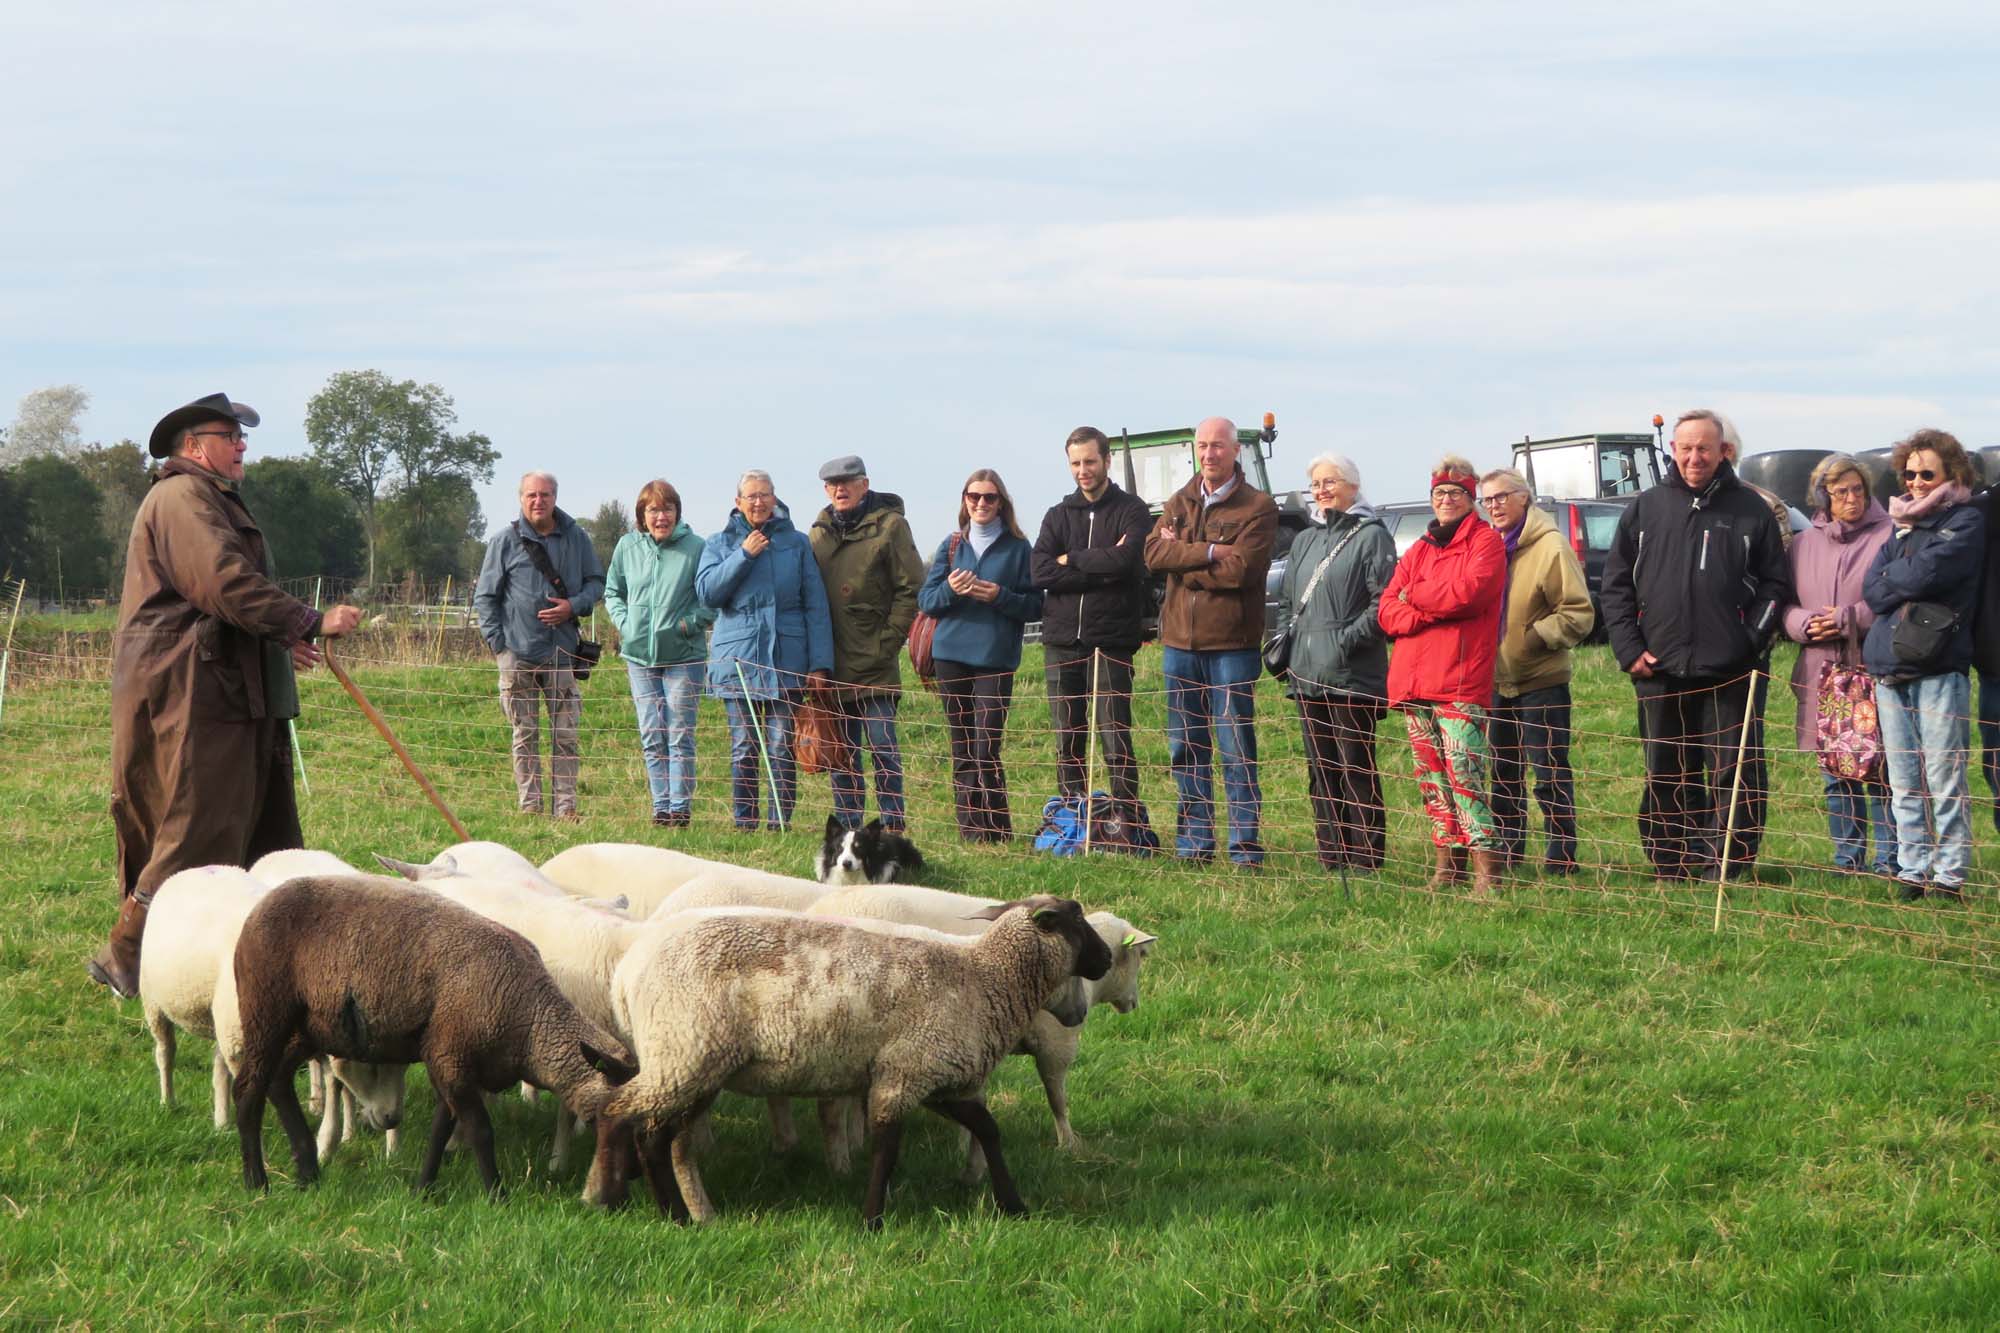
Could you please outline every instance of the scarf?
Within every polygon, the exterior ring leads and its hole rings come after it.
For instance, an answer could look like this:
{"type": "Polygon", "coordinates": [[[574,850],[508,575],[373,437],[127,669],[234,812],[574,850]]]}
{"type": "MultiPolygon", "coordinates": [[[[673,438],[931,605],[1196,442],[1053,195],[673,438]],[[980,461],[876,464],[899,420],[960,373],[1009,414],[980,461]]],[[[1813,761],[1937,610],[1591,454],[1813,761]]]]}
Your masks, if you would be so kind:
{"type": "Polygon", "coordinates": [[[1435,544],[1441,547],[1449,545],[1460,527],[1470,515],[1462,515],[1447,526],[1434,518],[1427,527],[1427,536],[1435,544]]]}
{"type": "Polygon", "coordinates": [[[989,521],[971,523],[966,530],[966,541],[973,549],[976,561],[984,555],[1005,530],[1001,520],[996,518],[989,521]]]}
{"type": "Polygon", "coordinates": [[[1825,531],[1829,539],[1838,544],[1845,544],[1866,533],[1888,517],[1880,502],[1871,497],[1862,516],[1851,522],[1833,518],[1828,511],[1815,516],[1814,524],[1825,531]]]}
{"type": "Polygon", "coordinates": [[[1898,536],[1906,535],[1910,528],[1919,520],[1941,512],[1969,500],[1970,492],[1964,485],[1956,482],[1944,482],[1921,499],[1913,499],[1907,496],[1892,497],[1889,503],[1889,512],[1898,536]]]}
{"type": "Polygon", "coordinates": [[[878,503],[876,494],[871,489],[851,511],[844,513],[829,506],[830,522],[835,531],[845,533],[853,529],[878,503]]]}
{"type": "MultiPolygon", "coordinates": [[[[1508,530],[1501,533],[1505,548],[1508,563],[1510,567],[1526,524],[1527,514],[1524,513],[1522,520],[1508,530]]],[[[1503,582],[1500,615],[1500,632],[1503,642],[1506,630],[1508,601],[1511,590],[1511,567],[1510,574],[1503,582]]]]}

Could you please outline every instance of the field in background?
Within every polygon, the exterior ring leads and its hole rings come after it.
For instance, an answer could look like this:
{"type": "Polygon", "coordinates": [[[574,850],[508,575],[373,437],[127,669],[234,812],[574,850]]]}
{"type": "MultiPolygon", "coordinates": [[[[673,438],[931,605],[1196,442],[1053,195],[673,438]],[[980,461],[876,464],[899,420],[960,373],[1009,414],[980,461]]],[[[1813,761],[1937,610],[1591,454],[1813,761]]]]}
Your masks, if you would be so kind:
{"type": "MultiPolygon", "coordinates": [[[[1117,911],[1161,935],[1136,1014],[1094,1016],[1070,1087],[1083,1154],[1057,1154],[1032,1066],[1010,1060],[991,1094],[1032,1217],[1015,1222],[955,1182],[955,1140],[942,1121],[913,1126],[882,1236],[858,1231],[861,1180],[828,1176],[811,1126],[794,1154],[772,1157],[758,1109],[728,1102],[708,1175],[723,1221],[699,1232],[670,1227],[643,1208],[604,1218],[578,1203],[584,1163],[544,1178],[549,1111],[508,1100],[496,1119],[510,1199],[489,1207],[467,1162],[449,1160],[434,1201],[411,1195],[417,1144],[384,1162],[376,1138],[347,1146],[314,1191],[293,1191],[281,1134],[270,1128],[274,1191],[253,1199],[240,1188],[234,1139],[208,1125],[205,1041],[182,1042],[177,1108],[161,1109],[138,1005],[113,1005],[81,972],[113,912],[102,650],[87,636],[25,671],[20,640],[4,712],[6,925],[0,948],[0,1324],[259,1321],[478,1324],[685,1322],[1177,1323],[1854,1324],[1985,1323],[2000,1294],[1991,1223],[2000,1210],[1992,991],[1999,933],[1990,817],[1979,810],[1980,892],[1963,907],[1897,907],[1878,883],[1831,876],[1815,776],[1799,755],[1773,754],[1779,784],[1760,882],[1733,886],[1718,934],[1712,886],[1655,887],[1636,847],[1637,760],[1630,691],[1600,649],[1585,653],[1576,691],[1588,875],[1560,885],[1518,884],[1490,908],[1417,891],[1428,858],[1396,720],[1379,750],[1392,804],[1390,868],[1345,886],[1312,863],[1295,715],[1268,680],[1259,699],[1270,869],[1259,876],[1105,857],[1066,862],[955,843],[936,700],[905,699],[913,832],[948,886],[995,895],[1054,890],[1117,911]]],[[[542,858],[574,840],[653,840],[623,674],[613,665],[588,685],[581,825],[514,816],[506,744],[489,664],[411,665],[379,636],[356,643],[355,674],[473,831],[542,858]]],[[[361,864],[375,850],[423,860],[451,837],[330,678],[306,681],[307,839],[361,864]]],[[[777,838],[728,831],[722,717],[704,704],[696,823],[674,846],[805,874],[828,806],[824,778],[806,779],[797,832],[777,838]]],[[[1017,825],[1027,833],[1052,783],[1045,708],[1030,654],[1007,748],[1017,825]]],[[[1154,650],[1139,680],[1144,793],[1163,837],[1173,822],[1154,650]]],[[[1771,699],[1771,738],[1788,742],[1793,705],[1782,685],[1771,699]]],[[[426,1124],[430,1099],[415,1077],[411,1124],[426,1124]]]]}

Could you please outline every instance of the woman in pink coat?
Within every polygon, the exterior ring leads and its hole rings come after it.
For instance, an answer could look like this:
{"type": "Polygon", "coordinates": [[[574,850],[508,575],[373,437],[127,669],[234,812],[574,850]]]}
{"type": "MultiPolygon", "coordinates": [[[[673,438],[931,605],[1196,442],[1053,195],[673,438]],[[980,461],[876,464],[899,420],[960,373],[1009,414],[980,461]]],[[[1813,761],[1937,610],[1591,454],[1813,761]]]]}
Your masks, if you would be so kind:
{"type": "MultiPolygon", "coordinates": [[[[1790,680],[1798,702],[1797,745],[1807,754],[1818,751],[1819,683],[1823,667],[1837,662],[1854,667],[1861,666],[1861,644],[1876,616],[1863,599],[1864,576],[1893,529],[1888,513],[1871,495],[1867,475],[1852,456],[1836,453],[1819,462],[1808,486],[1814,526],[1794,541],[1788,553],[1796,602],[1783,611],[1786,636],[1803,645],[1790,680]]],[[[1897,875],[1895,828],[1890,815],[1883,763],[1878,756],[1873,774],[1858,780],[1823,776],[1836,869],[1862,871],[1873,831],[1872,871],[1890,878],[1897,875]]]]}

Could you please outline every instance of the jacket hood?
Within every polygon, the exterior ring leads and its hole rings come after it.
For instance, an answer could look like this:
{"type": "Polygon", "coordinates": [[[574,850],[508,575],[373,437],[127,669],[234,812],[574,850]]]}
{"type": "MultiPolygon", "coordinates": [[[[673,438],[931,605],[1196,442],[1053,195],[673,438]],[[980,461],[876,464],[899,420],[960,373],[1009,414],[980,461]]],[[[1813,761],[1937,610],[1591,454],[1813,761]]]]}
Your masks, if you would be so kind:
{"type": "MultiPolygon", "coordinates": [[[[555,533],[566,534],[576,529],[578,524],[560,506],[552,507],[552,514],[555,525],[555,533]]],[[[511,523],[523,539],[542,540],[543,534],[537,533],[528,523],[525,517],[517,513],[511,523]]]]}
{"type": "MultiPolygon", "coordinates": [[[[789,532],[794,530],[787,505],[781,501],[774,501],[772,518],[763,526],[767,534],[789,532]]],[[[722,531],[740,540],[749,534],[751,528],[746,518],[739,509],[732,508],[722,531]]]]}
{"type": "Polygon", "coordinates": [[[1560,541],[1561,537],[1550,514],[1538,506],[1531,505],[1523,522],[1521,534],[1516,544],[1517,551],[1526,549],[1534,543],[1547,537],[1560,541]]]}
{"type": "Polygon", "coordinates": [[[1308,511],[1311,521],[1321,526],[1333,526],[1338,519],[1342,521],[1351,518],[1358,522],[1379,521],[1373,506],[1358,498],[1346,511],[1325,511],[1315,504],[1310,505],[1308,511]]]}
{"type": "Polygon", "coordinates": [[[684,519],[678,521],[674,528],[664,540],[654,539],[649,531],[642,529],[634,529],[628,534],[660,545],[671,546],[696,535],[690,525],[684,519]]]}
{"type": "Polygon", "coordinates": [[[1066,507],[1085,510],[1103,507],[1126,493],[1114,482],[1108,482],[1105,491],[1094,501],[1087,499],[1079,487],[1063,498],[1062,504],[1066,507]]]}
{"type": "Polygon", "coordinates": [[[1852,523],[1834,520],[1826,510],[1815,514],[1812,519],[1812,527],[1825,533],[1829,540],[1841,544],[1852,542],[1890,523],[1890,517],[1880,502],[1871,496],[1868,507],[1861,518],[1852,523]]]}
{"type": "MultiPolygon", "coordinates": [[[[848,532],[858,534],[872,531],[880,525],[882,514],[889,511],[901,517],[905,512],[903,498],[898,494],[871,490],[863,501],[864,511],[856,520],[848,532]]],[[[815,526],[825,526],[833,530],[833,510],[830,504],[822,508],[815,522],[815,526]]]]}

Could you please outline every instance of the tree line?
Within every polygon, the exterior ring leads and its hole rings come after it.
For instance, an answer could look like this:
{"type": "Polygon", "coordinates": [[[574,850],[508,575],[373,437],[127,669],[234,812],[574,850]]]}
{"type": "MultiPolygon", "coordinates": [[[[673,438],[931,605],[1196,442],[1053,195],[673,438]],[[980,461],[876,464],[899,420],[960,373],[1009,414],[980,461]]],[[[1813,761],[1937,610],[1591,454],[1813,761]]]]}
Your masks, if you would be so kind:
{"type": "MultiPolygon", "coordinates": [[[[403,581],[467,580],[477,574],[486,528],[475,486],[492,479],[499,452],[480,431],[458,431],[454,400],[439,387],[366,370],[336,373],[308,402],[304,425],[308,453],[289,457],[249,455],[240,492],[265,535],[278,577],[318,575],[379,587],[403,581]]],[[[36,596],[118,595],[131,524],[159,465],[132,439],[84,443],[79,425],[90,396],[76,384],[36,390],[23,399],[13,425],[0,433],[0,569],[7,578],[26,579],[36,596]]]]}

